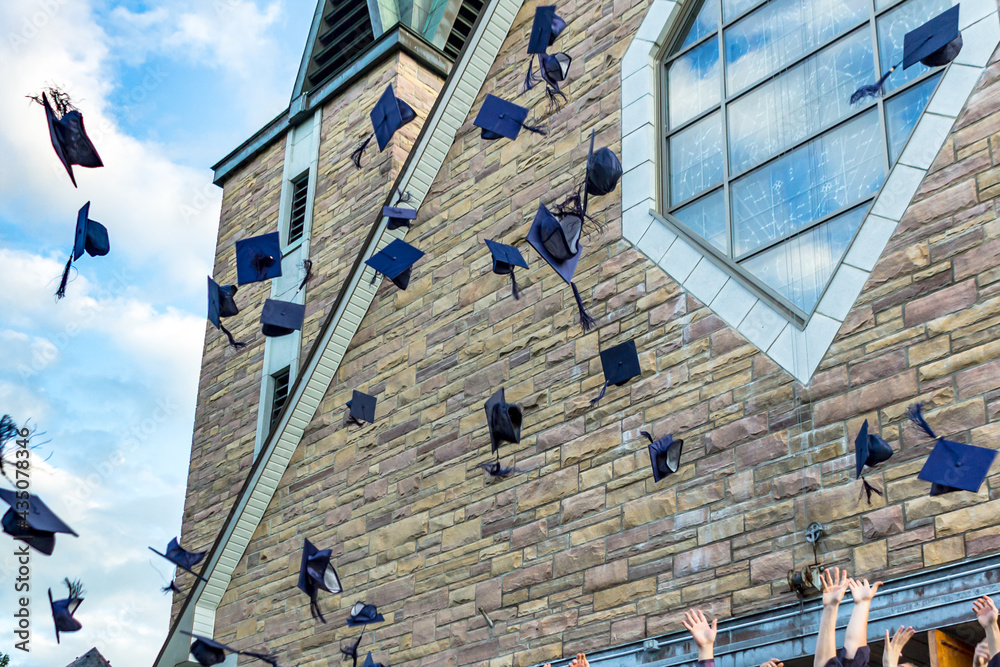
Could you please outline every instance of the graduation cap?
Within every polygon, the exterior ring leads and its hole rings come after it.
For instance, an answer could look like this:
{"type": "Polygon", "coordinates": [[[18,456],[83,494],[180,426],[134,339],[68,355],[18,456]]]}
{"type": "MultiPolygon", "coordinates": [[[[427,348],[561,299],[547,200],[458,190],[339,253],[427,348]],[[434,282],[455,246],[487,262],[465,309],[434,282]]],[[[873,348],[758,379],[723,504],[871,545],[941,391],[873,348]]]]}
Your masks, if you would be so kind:
{"type": "MultiPolygon", "coordinates": [[[[70,177],[74,187],[77,187],[72,167],[75,165],[87,168],[103,167],[102,161],[86,132],[82,115],[80,111],[72,107],[68,95],[55,89],[49,89],[48,93],[42,92],[41,101],[44,108],[52,145],[57,155],[70,177]],[[51,103],[48,95],[52,97],[51,103]]],[[[39,101],[38,97],[33,97],[34,101],[39,101]]]]}
{"type": "Polygon", "coordinates": [[[375,417],[375,411],[377,400],[375,396],[372,396],[357,390],[353,390],[352,399],[345,404],[349,409],[349,417],[352,422],[359,426],[364,426],[363,422],[374,423],[375,417]]]}
{"type": "Polygon", "coordinates": [[[373,131],[352,154],[351,158],[357,168],[361,167],[360,161],[364,151],[373,136],[376,138],[380,151],[384,150],[394,133],[403,126],[416,118],[416,113],[407,103],[396,97],[391,84],[389,84],[370,114],[373,127],[373,131]]]}
{"type": "Polygon", "coordinates": [[[875,433],[870,433],[867,418],[863,423],[855,440],[856,468],[856,479],[861,478],[863,482],[863,490],[867,495],[868,504],[871,505],[871,497],[872,493],[882,496],[882,492],[868,483],[862,476],[863,470],[865,466],[872,468],[881,463],[888,460],[893,454],[892,448],[885,440],[875,433]]]}
{"type": "Polygon", "coordinates": [[[198,664],[204,667],[211,667],[225,662],[227,652],[246,656],[257,659],[274,667],[279,667],[276,658],[269,654],[238,650],[209,638],[181,630],[180,632],[191,637],[195,640],[190,647],[190,654],[194,657],[198,664]]]}
{"type": "Polygon", "coordinates": [[[388,218],[387,229],[392,230],[402,227],[410,228],[410,220],[415,220],[417,215],[417,210],[408,208],[388,206],[383,206],[382,215],[388,218]]]}
{"type": "Polygon", "coordinates": [[[880,96],[885,82],[892,73],[901,66],[906,69],[919,62],[928,67],[936,67],[946,65],[954,60],[962,49],[963,41],[959,26],[959,5],[957,4],[904,35],[903,60],[893,66],[874,84],[865,85],[856,90],[850,99],[852,105],[867,99],[880,96]]]}
{"type": "Polygon", "coordinates": [[[558,217],[549,211],[541,202],[531,227],[527,236],[527,240],[550,266],[571,286],[578,308],[581,325],[584,331],[588,331],[595,323],[586,311],[579,291],[572,279],[582,252],[579,241],[583,220],[582,213],[565,211],[558,217]]]}
{"type": "Polygon", "coordinates": [[[348,645],[341,644],[340,651],[345,658],[351,658],[353,661],[353,667],[357,667],[358,649],[363,636],[364,627],[361,634],[351,643],[346,644],[348,645]]]}
{"type": "Polygon", "coordinates": [[[177,538],[175,537],[167,544],[166,553],[162,553],[150,547],[148,547],[152,552],[164,558],[183,570],[188,572],[202,581],[207,582],[206,578],[195,572],[192,568],[203,560],[207,552],[191,552],[184,549],[180,546],[177,538]]]}
{"type": "Polygon", "coordinates": [[[648,449],[654,478],[654,482],[658,482],[665,477],[677,472],[679,468],[683,444],[683,439],[674,440],[671,433],[656,441],[648,431],[640,431],[641,435],[645,436],[649,441],[648,449]]]}
{"type": "Polygon", "coordinates": [[[0,475],[6,475],[3,468],[5,461],[5,447],[7,442],[19,436],[20,432],[12,417],[5,413],[0,419],[0,475]]]}
{"type": "Polygon", "coordinates": [[[932,483],[930,494],[932,496],[963,490],[975,493],[979,490],[997,454],[995,450],[952,441],[936,436],[923,417],[921,404],[915,404],[909,408],[909,418],[931,438],[937,442],[920,472],[918,478],[932,483]]]}
{"type": "Polygon", "coordinates": [[[599,396],[591,400],[592,404],[597,404],[604,395],[609,384],[621,386],[633,378],[641,375],[641,370],[634,340],[630,340],[605,350],[600,350],[600,355],[605,381],[599,396]]]}
{"type": "Polygon", "coordinates": [[[361,602],[357,602],[351,609],[347,621],[347,625],[352,627],[360,625],[366,625],[370,623],[379,623],[384,621],[383,615],[378,612],[376,605],[372,605],[361,602]]]}
{"type": "Polygon", "coordinates": [[[372,655],[371,651],[369,651],[363,664],[363,667],[389,667],[389,665],[383,665],[382,663],[374,661],[372,655]]]}
{"type": "Polygon", "coordinates": [[[208,321],[227,336],[230,346],[237,349],[246,347],[246,343],[236,341],[231,332],[222,325],[221,318],[234,316],[240,313],[235,303],[235,295],[238,289],[236,285],[219,286],[210,275],[208,281],[208,321]]]}
{"type": "Polygon", "coordinates": [[[481,128],[481,138],[488,140],[493,140],[505,137],[516,140],[521,129],[542,135],[546,134],[545,129],[525,124],[528,113],[528,109],[488,93],[474,121],[474,125],[481,128]]]}
{"type": "Polygon", "coordinates": [[[0,520],[4,532],[16,539],[21,540],[44,555],[51,555],[54,550],[56,533],[64,533],[79,537],[77,533],[52,512],[38,496],[29,494],[27,499],[12,490],[0,489],[0,498],[11,507],[0,520]],[[27,509],[20,513],[14,509],[28,503],[27,509]]]}
{"type": "Polygon", "coordinates": [[[313,618],[319,619],[322,623],[326,622],[320,610],[318,603],[318,590],[323,590],[335,594],[343,592],[340,580],[331,561],[332,549],[318,550],[306,537],[304,544],[297,587],[310,597],[310,611],[313,618]]]}
{"type": "Polygon", "coordinates": [[[282,275],[281,261],[282,257],[280,240],[278,231],[258,236],[236,241],[237,283],[241,285],[272,279],[282,275]]]}
{"type": "Polygon", "coordinates": [[[529,472],[529,469],[521,469],[515,466],[503,467],[499,459],[485,463],[476,464],[484,470],[493,478],[498,478],[503,479],[513,475],[529,472]]]}
{"type": "Polygon", "coordinates": [[[514,273],[514,267],[521,267],[527,269],[528,267],[521,253],[516,247],[486,239],[485,241],[491,253],[493,261],[492,268],[493,273],[500,275],[510,275],[512,286],[512,294],[515,299],[519,299],[519,294],[514,273]]]}
{"type": "Polygon", "coordinates": [[[623,173],[622,165],[618,157],[609,148],[604,147],[595,152],[594,150],[595,132],[592,130],[587,162],[585,190],[583,202],[583,211],[587,210],[588,195],[599,196],[607,195],[615,189],[623,173]]]}
{"type": "Polygon", "coordinates": [[[510,404],[505,401],[504,389],[500,387],[486,402],[484,406],[486,413],[491,442],[492,453],[499,453],[499,442],[519,443],[522,420],[522,412],[520,407],[515,404],[510,404]]]}
{"type": "Polygon", "coordinates": [[[56,295],[58,300],[64,297],[72,264],[86,253],[93,257],[106,255],[110,250],[109,236],[107,228],[100,223],[89,218],[90,201],[79,210],[75,234],[74,246],[70,257],[66,263],[56,295]]]}
{"type": "Polygon", "coordinates": [[[412,265],[425,254],[413,246],[400,239],[397,238],[364,262],[374,269],[376,273],[373,277],[372,284],[374,284],[378,273],[385,275],[400,289],[406,291],[410,278],[412,265]]]}
{"type": "Polygon", "coordinates": [[[528,49],[529,54],[545,53],[554,43],[557,38],[566,27],[566,22],[555,13],[556,9],[554,5],[538,6],[536,8],[529,40],[528,49]]]}
{"type": "Polygon", "coordinates": [[[305,305],[270,298],[265,301],[261,314],[262,334],[269,337],[278,337],[287,335],[301,329],[303,325],[305,312],[305,305]]]}
{"type": "Polygon", "coordinates": [[[78,631],[82,628],[82,624],[73,617],[75,613],[84,599],[83,596],[85,592],[82,584],[79,580],[71,582],[67,577],[65,582],[69,590],[68,597],[60,600],[53,600],[52,591],[48,588],[48,595],[50,607],[54,622],[57,644],[60,644],[60,632],[70,633],[78,631]]]}

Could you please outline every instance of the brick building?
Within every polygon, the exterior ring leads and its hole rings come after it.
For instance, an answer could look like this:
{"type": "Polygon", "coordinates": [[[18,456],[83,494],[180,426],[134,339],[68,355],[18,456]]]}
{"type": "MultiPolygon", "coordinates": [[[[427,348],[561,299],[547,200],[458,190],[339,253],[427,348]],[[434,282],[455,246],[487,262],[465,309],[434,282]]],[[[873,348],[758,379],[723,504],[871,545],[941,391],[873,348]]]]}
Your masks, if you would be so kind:
{"type": "Polygon", "coordinates": [[[887,582],[872,611],[871,639],[904,622],[921,631],[908,656],[919,665],[937,665],[975,639],[970,600],[1000,591],[1000,471],[995,464],[980,490],[932,497],[917,476],[932,445],[905,419],[908,405],[920,401],[938,434],[992,448],[1000,431],[1000,167],[1000,65],[994,55],[1000,34],[996,0],[962,0],[959,13],[964,47],[945,68],[916,67],[892,75],[881,98],[848,107],[845,97],[896,62],[904,33],[953,4],[950,0],[767,0],[578,0],[557,6],[568,25],[553,47],[572,56],[566,104],[547,114],[543,85],[521,94],[534,5],[515,0],[417,2],[319,0],[289,108],[214,168],[224,193],[214,277],[221,285],[235,282],[235,240],[279,230],[284,277],[241,287],[228,328],[249,347],[234,352],[215,328],[207,328],[182,537],[187,549],[208,549],[202,585],[185,573],[156,667],[187,665],[188,630],[246,650],[273,650],[284,665],[340,665],[339,643],[358,634],[342,622],[356,600],[377,604],[386,622],[369,627],[360,648],[387,665],[528,667],[587,650],[596,665],[684,664],[696,654],[679,625],[684,609],[695,605],[720,618],[720,667],[756,665],[773,656],[794,667],[810,664],[819,606],[809,589],[801,603],[788,584],[788,571],[835,564],[887,582]],[[598,326],[582,333],[571,289],[523,242],[540,201],[551,207],[582,184],[591,132],[621,157],[625,174],[613,194],[591,200],[590,212],[602,225],[588,233],[575,281],[598,326]],[[477,464],[491,460],[483,403],[499,387],[525,411],[521,441],[501,454],[530,472],[493,482],[477,464]],[[296,584],[303,538],[332,551],[346,592],[320,598],[328,624],[317,624],[296,584]],[[369,111],[389,83],[418,114],[380,153],[370,147],[359,171],[348,156],[370,129],[369,111]],[[529,107],[548,133],[486,142],[472,121],[488,92],[529,107]],[[295,291],[308,258],[314,275],[294,298],[306,305],[302,332],[265,341],[258,324],[263,299],[295,291]],[[405,292],[374,276],[363,261],[396,237],[425,251],[405,292]],[[896,453],[865,478],[885,493],[866,504],[854,475],[854,437],[865,419],[896,453]],[[598,350],[634,339],[643,374],[591,406],[604,381],[598,350]],[[642,430],[684,439],[680,471],[654,484],[642,430]],[[516,301],[506,278],[492,273],[486,238],[519,246],[529,263],[516,301]],[[414,227],[389,231],[380,211],[397,190],[410,192],[419,211],[414,227]],[[364,429],[346,425],[344,405],[356,388],[378,397],[377,421],[364,429]]]}

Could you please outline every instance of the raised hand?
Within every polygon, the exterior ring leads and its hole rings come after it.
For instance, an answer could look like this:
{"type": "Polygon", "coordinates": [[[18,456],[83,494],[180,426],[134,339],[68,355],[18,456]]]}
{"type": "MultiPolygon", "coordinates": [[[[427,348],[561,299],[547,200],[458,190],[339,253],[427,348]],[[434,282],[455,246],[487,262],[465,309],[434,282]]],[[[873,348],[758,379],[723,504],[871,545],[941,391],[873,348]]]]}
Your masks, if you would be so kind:
{"type": "Polygon", "coordinates": [[[685,614],[685,619],[681,622],[691,635],[699,649],[699,661],[714,659],[714,643],[717,633],[717,618],[710,623],[701,610],[690,609],[685,614]]]}
{"type": "Polygon", "coordinates": [[[574,659],[570,662],[569,667],[589,667],[589,663],[584,653],[578,653],[574,659]]]}
{"type": "Polygon", "coordinates": [[[900,627],[891,638],[887,629],[885,635],[886,639],[882,659],[883,667],[898,667],[903,648],[912,637],[915,631],[912,627],[900,627]]]}
{"type": "Polygon", "coordinates": [[[876,582],[870,585],[867,579],[850,579],[848,585],[851,591],[853,600],[856,604],[860,602],[870,602],[875,596],[880,586],[883,585],[883,582],[876,582]]]}
{"type": "Polygon", "coordinates": [[[784,667],[782,662],[772,658],[766,662],[761,665],[761,667],[784,667]]]}
{"type": "Polygon", "coordinates": [[[981,626],[988,631],[992,627],[996,625],[998,620],[998,610],[991,598],[987,596],[983,596],[973,602],[973,609],[981,626]]]}
{"type": "Polygon", "coordinates": [[[821,578],[823,593],[823,606],[828,607],[839,605],[845,594],[851,581],[846,572],[835,566],[824,570],[821,574],[821,578]]]}
{"type": "Polygon", "coordinates": [[[975,649],[973,661],[973,667],[986,667],[991,656],[989,651],[988,642],[985,638],[977,644],[975,649]]]}

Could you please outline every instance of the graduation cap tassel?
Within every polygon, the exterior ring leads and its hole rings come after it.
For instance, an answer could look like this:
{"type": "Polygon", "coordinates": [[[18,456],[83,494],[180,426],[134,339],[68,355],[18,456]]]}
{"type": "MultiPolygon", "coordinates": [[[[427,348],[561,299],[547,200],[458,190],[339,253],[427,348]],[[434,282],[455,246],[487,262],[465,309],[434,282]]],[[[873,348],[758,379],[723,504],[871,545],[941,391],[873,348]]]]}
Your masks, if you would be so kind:
{"type": "Polygon", "coordinates": [[[580,323],[585,333],[588,331],[594,326],[596,322],[586,311],[579,291],[575,283],[570,283],[572,288],[575,299],[577,304],[580,317],[580,323]]]}
{"type": "Polygon", "coordinates": [[[510,272],[510,276],[512,285],[512,294],[514,299],[519,301],[519,293],[514,273],[513,268],[510,272]]]}
{"type": "Polygon", "coordinates": [[[65,293],[73,260],[72,254],[65,266],[58,289],[55,295],[57,299],[61,299],[65,297],[65,293]]]}
{"type": "Polygon", "coordinates": [[[230,346],[236,349],[241,349],[246,347],[247,343],[238,341],[236,341],[233,335],[220,323],[219,329],[227,336],[230,346]]]}
{"type": "MultiPolygon", "coordinates": [[[[878,489],[870,484],[862,477],[863,487],[862,493],[867,494],[867,503],[870,507],[872,504],[871,498],[873,493],[874,493],[880,496],[884,496],[883,492],[878,489]]],[[[860,493],[859,498],[860,500],[860,493]]]]}
{"type": "Polygon", "coordinates": [[[922,404],[917,403],[909,407],[908,414],[909,419],[925,432],[932,440],[937,440],[938,438],[924,418],[922,414],[922,404]]]}
{"type": "MultiPolygon", "coordinates": [[[[529,63],[524,81],[524,86],[522,92],[526,92],[534,87],[533,86],[540,80],[534,74],[533,69],[534,65],[532,60],[529,59],[529,63]]],[[[541,68],[541,54],[538,55],[540,68],[541,68]]]]}
{"type": "Polygon", "coordinates": [[[173,579],[168,585],[161,588],[161,591],[165,593],[172,592],[177,594],[181,594],[182,592],[177,586],[173,579]]]}
{"type": "Polygon", "coordinates": [[[881,76],[875,84],[870,84],[862,86],[853,93],[849,101],[853,105],[861,102],[868,98],[876,98],[881,96],[883,86],[888,78],[900,64],[895,64],[885,74],[881,76]]]}
{"type": "Polygon", "coordinates": [[[559,100],[560,96],[564,102],[569,98],[557,87],[551,84],[547,84],[546,89],[546,93],[548,100],[548,108],[550,113],[557,111],[561,108],[561,101],[559,100]]]}
{"type": "Polygon", "coordinates": [[[360,145],[351,155],[351,159],[355,165],[357,169],[361,169],[361,159],[364,152],[371,140],[375,136],[373,131],[360,145]]]}
{"type": "Polygon", "coordinates": [[[299,286],[298,291],[301,291],[306,285],[312,276],[312,272],[313,262],[309,259],[305,259],[303,262],[304,267],[306,272],[304,277],[299,286]]]}
{"type": "Polygon", "coordinates": [[[655,441],[654,440],[652,436],[649,432],[645,431],[640,431],[640,434],[647,438],[651,444],[655,441]]]}
{"type": "Polygon", "coordinates": [[[321,623],[325,624],[326,623],[325,619],[322,614],[320,608],[318,604],[318,597],[315,593],[311,598],[310,607],[310,612],[313,619],[318,619],[321,623]]]}
{"type": "Polygon", "coordinates": [[[597,405],[604,396],[605,395],[608,384],[606,381],[602,387],[600,394],[596,398],[591,400],[591,405],[597,405]]]}
{"type": "Polygon", "coordinates": [[[545,136],[547,133],[543,128],[536,126],[529,125],[523,122],[519,122],[521,127],[526,130],[540,135],[545,136]]]}

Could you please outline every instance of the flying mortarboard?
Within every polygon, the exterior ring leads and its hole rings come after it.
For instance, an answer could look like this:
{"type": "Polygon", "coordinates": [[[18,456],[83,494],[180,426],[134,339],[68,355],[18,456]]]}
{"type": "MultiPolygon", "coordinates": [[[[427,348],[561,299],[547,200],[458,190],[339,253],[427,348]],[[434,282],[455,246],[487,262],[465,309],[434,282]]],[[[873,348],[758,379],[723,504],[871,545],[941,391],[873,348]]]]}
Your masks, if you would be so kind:
{"type": "Polygon", "coordinates": [[[363,664],[363,667],[389,667],[389,665],[384,665],[379,662],[375,662],[370,651],[369,651],[363,664]]]}
{"type": "Polygon", "coordinates": [[[352,422],[359,426],[364,426],[363,422],[374,423],[375,419],[375,412],[377,401],[376,397],[367,394],[357,390],[353,390],[352,399],[345,404],[349,409],[349,417],[352,422]]]}
{"type": "Polygon", "coordinates": [[[0,498],[11,507],[2,518],[2,531],[27,544],[44,555],[52,555],[55,545],[55,535],[60,532],[78,537],[78,534],[53,513],[38,496],[28,494],[27,499],[17,497],[19,493],[12,490],[0,489],[0,498]],[[22,514],[17,512],[15,508],[22,503],[28,503],[28,509],[22,514]]]}
{"type": "MultiPolygon", "coordinates": [[[[528,49],[529,57],[533,55],[537,56],[542,79],[546,82],[550,100],[554,101],[555,94],[565,97],[559,89],[559,83],[567,77],[572,58],[566,53],[547,54],[547,50],[566,27],[566,22],[555,14],[556,6],[537,6],[529,39],[528,49]]],[[[533,63],[529,58],[529,66],[525,77],[524,90],[530,90],[537,81],[533,71],[533,63]]]]}
{"type": "Polygon", "coordinates": [[[871,494],[875,493],[881,496],[883,493],[863,479],[862,474],[865,466],[872,468],[881,463],[888,460],[893,454],[892,448],[885,440],[875,433],[870,433],[867,418],[863,423],[855,440],[856,470],[856,479],[861,478],[863,482],[863,490],[867,495],[868,504],[871,505],[871,494]]]}
{"type": "Polygon", "coordinates": [[[83,600],[84,591],[81,581],[72,582],[67,578],[65,582],[69,590],[68,597],[60,600],[53,600],[51,589],[47,590],[50,603],[50,607],[54,622],[57,644],[60,644],[60,632],[70,633],[78,631],[82,628],[82,624],[73,617],[83,600]]]}
{"type": "Polygon", "coordinates": [[[45,112],[52,145],[59,159],[63,164],[75,187],[77,187],[72,167],[75,165],[87,168],[103,167],[103,163],[85,130],[82,113],[70,105],[68,96],[54,89],[48,90],[52,97],[51,104],[47,94],[43,91],[41,99],[45,112]],[[53,104],[59,109],[61,115],[57,116],[53,104]]]}
{"type": "Polygon", "coordinates": [[[181,630],[181,633],[190,636],[195,640],[190,647],[190,653],[202,667],[211,667],[225,662],[227,652],[251,657],[271,665],[273,667],[279,667],[276,658],[269,654],[238,650],[209,638],[181,630]]]}
{"type": "Polygon", "coordinates": [[[340,580],[331,562],[332,549],[318,550],[306,537],[304,544],[297,587],[310,597],[310,611],[313,618],[319,619],[322,623],[326,623],[318,604],[318,590],[323,590],[335,594],[343,592],[340,580]]]}
{"type": "Polygon", "coordinates": [[[615,189],[623,173],[622,164],[616,155],[609,148],[604,147],[595,152],[594,149],[595,133],[592,129],[586,172],[585,192],[583,203],[583,211],[587,210],[588,195],[599,196],[607,195],[615,189]]]}
{"type": "Polygon", "coordinates": [[[360,625],[366,625],[370,623],[379,623],[384,621],[383,615],[378,612],[376,605],[366,604],[358,601],[351,609],[347,621],[347,625],[352,627],[360,625]]]}
{"type": "Polygon", "coordinates": [[[516,247],[486,239],[485,241],[491,253],[493,261],[492,268],[493,273],[500,275],[510,275],[512,286],[512,294],[515,299],[519,299],[519,294],[514,273],[514,267],[521,267],[527,269],[528,267],[521,253],[516,247]]]}
{"type": "Polygon", "coordinates": [[[402,227],[410,228],[410,220],[415,220],[418,212],[414,209],[388,206],[384,206],[382,210],[382,215],[388,218],[387,229],[392,230],[402,227]]]}
{"type": "Polygon", "coordinates": [[[553,45],[556,39],[566,26],[566,22],[556,15],[556,6],[552,5],[536,6],[527,50],[529,54],[545,53],[549,47],[553,45]]]}
{"type": "Polygon", "coordinates": [[[240,285],[267,280],[282,276],[281,262],[282,256],[279,233],[273,232],[259,236],[236,241],[237,283],[240,285]]]}
{"type": "Polygon", "coordinates": [[[357,168],[361,167],[360,161],[364,151],[373,136],[376,138],[380,151],[384,150],[394,133],[400,128],[416,118],[416,113],[407,103],[396,97],[391,84],[389,84],[370,114],[373,127],[373,131],[352,154],[351,158],[357,168]]]}
{"type": "Polygon", "coordinates": [[[378,273],[383,274],[393,282],[399,289],[406,290],[410,279],[412,265],[425,254],[420,250],[400,239],[395,239],[390,243],[364,262],[375,270],[376,274],[371,281],[374,285],[378,273]]]}
{"type": "Polygon", "coordinates": [[[510,404],[505,401],[504,389],[500,387],[486,402],[484,406],[486,413],[491,443],[492,452],[498,454],[500,442],[519,443],[523,417],[521,408],[515,404],[510,404]]]}
{"type": "Polygon", "coordinates": [[[932,483],[930,495],[935,496],[962,490],[973,492],[978,492],[997,454],[995,450],[952,441],[936,436],[922,416],[922,405],[916,404],[909,408],[909,418],[930,437],[936,441],[935,445],[917,478],[932,483]]]}
{"type": "Polygon", "coordinates": [[[498,460],[478,464],[476,465],[484,470],[493,478],[497,478],[504,479],[510,476],[517,474],[525,473],[530,471],[530,469],[522,469],[515,466],[503,467],[498,457],[498,460]]]}
{"type": "Polygon", "coordinates": [[[193,552],[185,550],[180,546],[177,538],[175,537],[168,543],[165,554],[150,547],[148,547],[152,552],[164,558],[183,570],[188,572],[204,582],[208,582],[206,578],[195,572],[192,568],[203,560],[207,552],[193,552]]]}
{"type": "Polygon", "coordinates": [[[903,58],[901,62],[895,64],[873,84],[865,85],[857,89],[849,100],[852,105],[870,98],[879,97],[882,93],[885,82],[892,73],[901,66],[906,69],[919,62],[928,67],[936,67],[946,65],[954,60],[962,49],[963,41],[959,26],[959,5],[957,4],[904,35],[903,58]]]}
{"type": "Polygon", "coordinates": [[[654,440],[651,434],[645,431],[639,432],[649,440],[648,451],[654,478],[654,482],[658,482],[665,477],[677,472],[679,468],[683,444],[683,439],[674,440],[671,433],[658,440],[654,440]]]}
{"type": "Polygon", "coordinates": [[[74,261],[79,260],[85,252],[93,257],[106,255],[110,250],[109,236],[107,228],[100,223],[89,218],[90,201],[79,210],[75,232],[74,245],[71,255],[65,266],[56,295],[58,299],[64,298],[71,267],[74,261]]]}
{"type": "Polygon", "coordinates": [[[579,241],[583,222],[582,212],[563,211],[558,217],[550,212],[541,202],[527,237],[528,241],[548,264],[571,286],[578,308],[582,328],[586,332],[594,325],[594,321],[585,310],[581,295],[573,280],[574,273],[582,252],[579,241]]]}
{"type": "Polygon", "coordinates": [[[270,298],[265,301],[261,314],[262,334],[269,337],[278,337],[288,335],[302,328],[305,314],[305,305],[270,298]]]}
{"type": "Polygon", "coordinates": [[[528,125],[524,122],[528,115],[528,109],[488,93],[474,121],[474,125],[481,128],[482,139],[493,140],[505,137],[516,140],[521,128],[542,135],[546,134],[545,130],[538,127],[528,125]]]}
{"type": "Polygon", "coordinates": [[[599,396],[590,402],[597,404],[604,395],[609,384],[621,386],[633,378],[642,375],[636,347],[634,340],[630,340],[602,351],[600,351],[600,355],[605,381],[599,396]]]}
{"type": "Polygon", "coordinates": [[[245,347],[246,343],[236,341],[231,332],[222,325],[221,318],[234,316],[240,313],[235,303],[235,295],[238,289],[236,285],[219,286],[209,275],[208,280],[208,319],[212,325],[223,332],[227,337],[231,346],[237,349],[245,347]]]}

